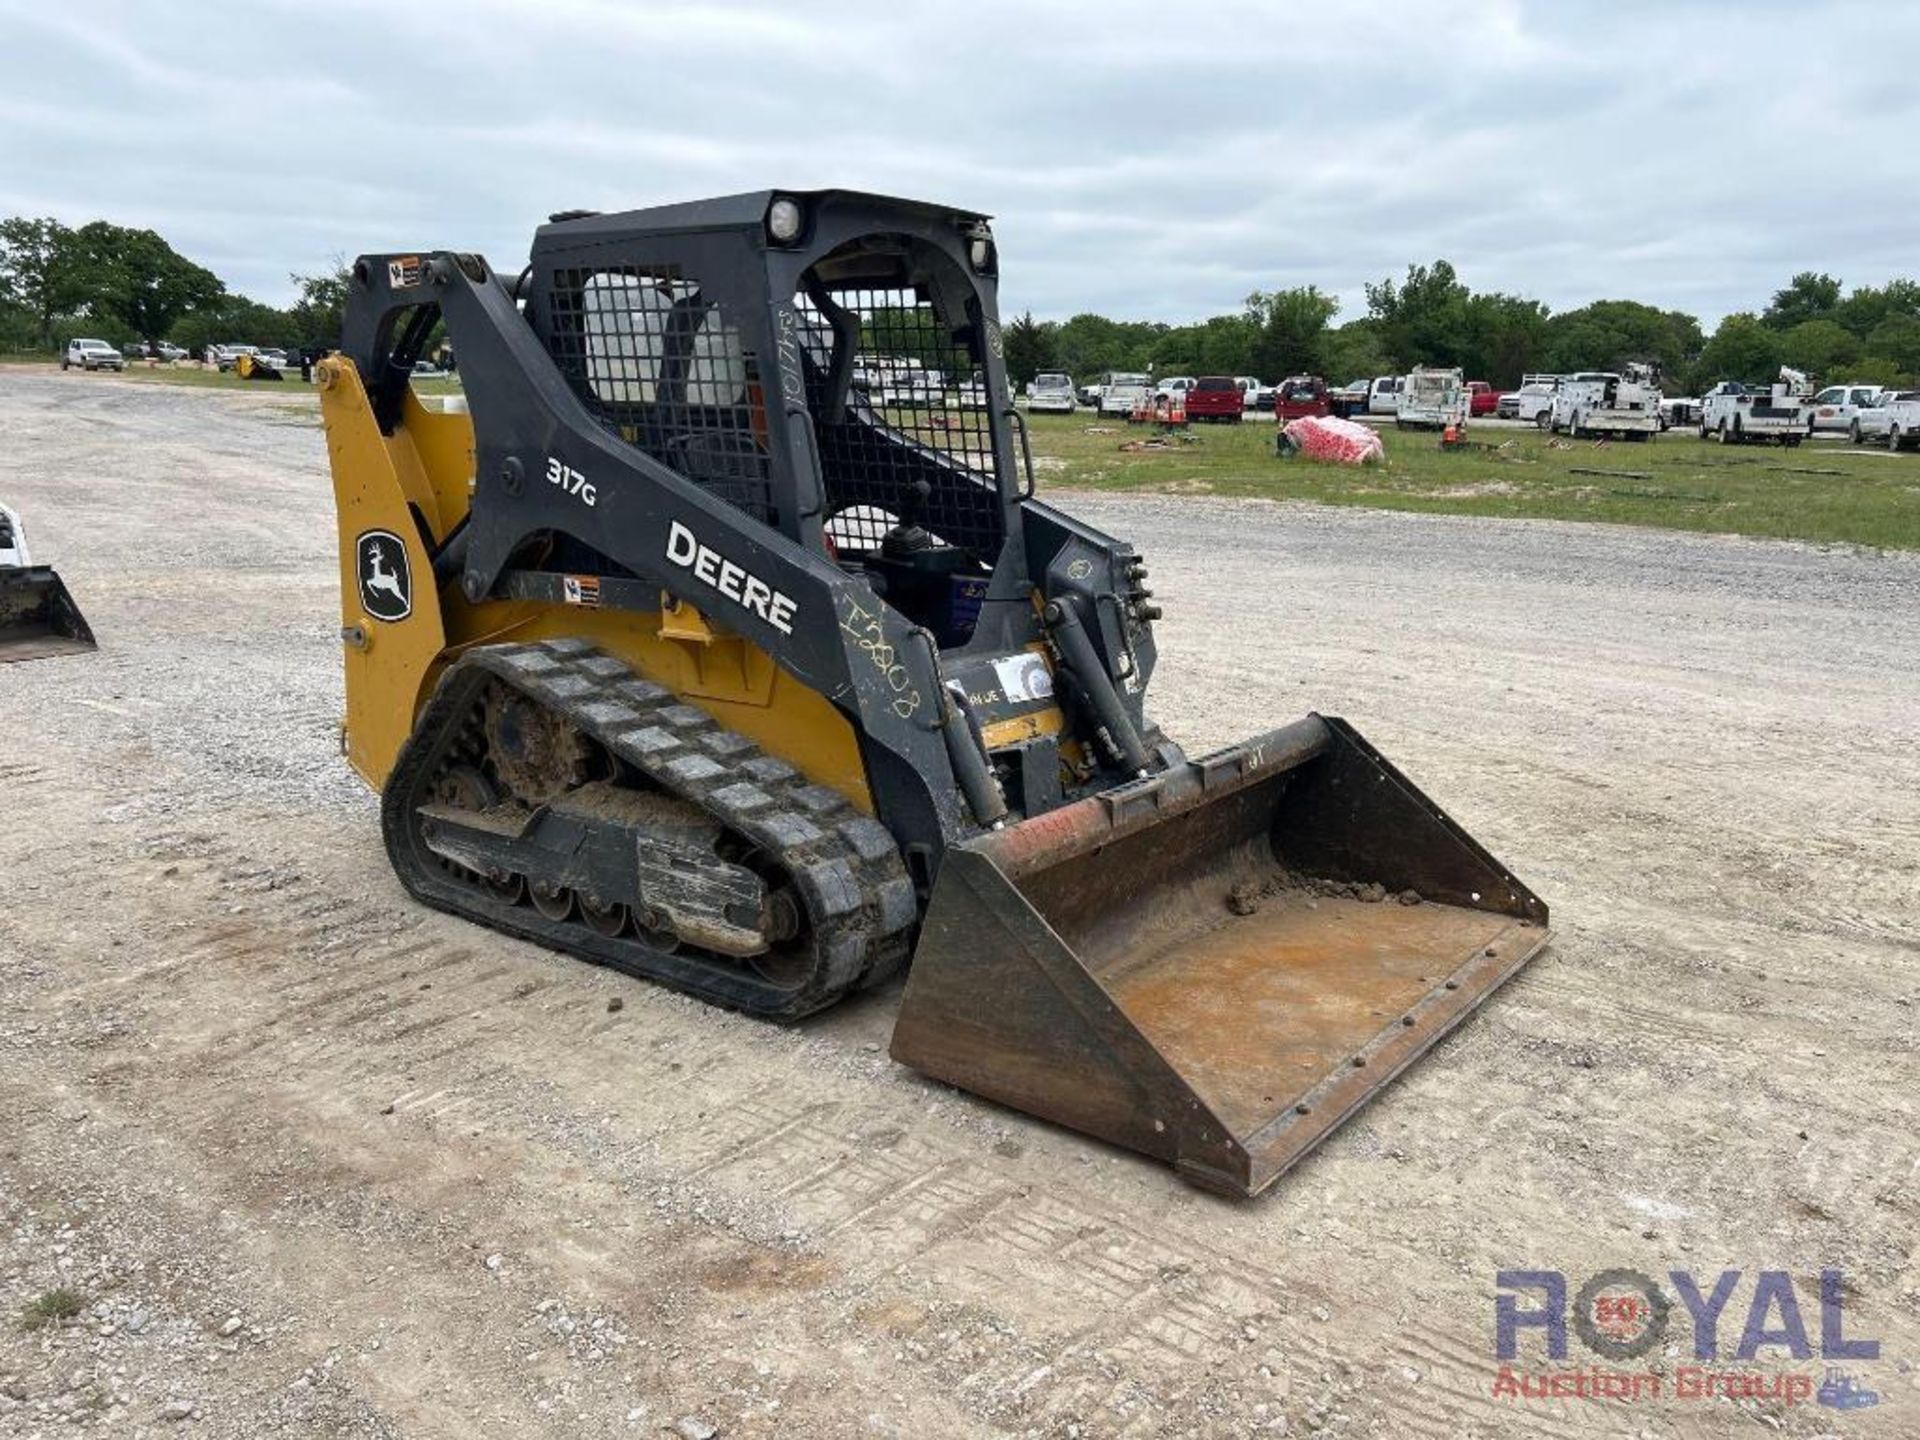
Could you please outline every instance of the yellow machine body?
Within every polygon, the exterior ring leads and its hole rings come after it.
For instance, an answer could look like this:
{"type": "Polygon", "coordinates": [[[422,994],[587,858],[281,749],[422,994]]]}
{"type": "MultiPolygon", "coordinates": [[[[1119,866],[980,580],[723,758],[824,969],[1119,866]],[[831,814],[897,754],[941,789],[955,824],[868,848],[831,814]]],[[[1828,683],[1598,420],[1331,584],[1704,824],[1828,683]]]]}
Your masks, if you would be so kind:
{"type": "Polygon", "coordinates": [[[434,569],[425,534],[443,541],[466,513],[474,469],[472,421],[459,404],[440,408],[410,390],[400,424],[383,436],[356,368],[344,358],[322,360],[317,374],[337,507],[346,699],[343,747],[350,764],[377,790],[383,786],[443,668],[471,646],[577,636],[621,660],[869,813],[873,809],[855,736],[847,720],[818,694],[782,671],[765,651],[721,627],[690,606],[665,600],[659,613],[642,614],[524,601],[466,602],[455,586],[443,590],[428,581],[434,569]],[[403,541],[412,575],[411,613],[398,623],[374,623],[363,607],[355,561],[356,541],[370,531],[383,531],[403,541]]]}

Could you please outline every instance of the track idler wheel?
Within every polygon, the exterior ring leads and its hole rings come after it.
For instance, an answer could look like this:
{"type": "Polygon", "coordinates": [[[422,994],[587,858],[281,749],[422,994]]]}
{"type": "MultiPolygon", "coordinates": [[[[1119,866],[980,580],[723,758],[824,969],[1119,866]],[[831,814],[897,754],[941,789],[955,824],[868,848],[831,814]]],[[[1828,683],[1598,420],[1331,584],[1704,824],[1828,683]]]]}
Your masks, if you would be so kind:
{"type": "Polygon", "coordinates": [[[578,899],[580,917],[585,924],[597,933],[608,938],[617,938],[625,932],[630,921],[630,912],[626,905],[616,902],[606,905],[596,904],[596,899],[585,894],[579,894],[578,899]]]}
{"type": "Polygon", "coordinates": [[[534,909],[544,917],[555,922],[564,922],[571,917],[574,906],[574,892],[569,888],[535,880],[528,884],[528,894],[534,909]]]}
{"type": "MultiPolygon", "coordinates": [[[[433,787],[433,798],[446,807],[480,813],[500,803],[497,791],[480,770],[471,765],[457,764],[449,767],[436,781],[433,787]]],[[[517,904],[524,896],[523,878],[509,871],[481,874],[450,866],[485,886],[492,895],[508,904],[517,904]]]]}

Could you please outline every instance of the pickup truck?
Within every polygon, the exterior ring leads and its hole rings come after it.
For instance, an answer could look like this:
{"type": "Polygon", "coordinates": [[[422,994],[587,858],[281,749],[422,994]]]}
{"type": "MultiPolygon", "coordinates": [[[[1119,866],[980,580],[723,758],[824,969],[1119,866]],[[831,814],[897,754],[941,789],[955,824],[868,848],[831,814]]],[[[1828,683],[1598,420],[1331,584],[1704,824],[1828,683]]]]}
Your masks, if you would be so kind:
{"type": "Polygon", "coordinates": [[[1333,413],[1333,399],[1324,380],[1316,376],[1295,376],[1286,380],[1275,393],[1274,410],[1277,423],[1284,424],[1295,419],[1324,416],[1333,413]]]}
{"type": "Polygon", "coordinates": [[[1797,446],[1808,432],[1802,389],[1793,381],[1783,380],[1766,387],[1735,381],[1721,381],[1703,397],[1699,433],[1702,439],[1714,438],[1725,444],[1775,440],[1783,446],[1797,446]]]}
{"type": "Polygon", "coordinates": [[[1537,424],[1543,428],[1548,424],[1554,395],[1558,381],[1544,381],[1536,379],[1523,383],[1517,390],[1502,394],[1498,397],[1495,414],[1500,418],[1516,419],[1537,424]]]}
{"type": "Polygon", "coordinates": [[[1664,397],[1658,402],[1664,428],[1678,426],[1689,427],[1698,425],[1703,402],[1697,397],[1664,397]]]}
{"type": "Polygon", "coordinates": [[[1862,384],[1827,386],[1811,399],[1808,421],[1809,438],[1823,431],[1843,433],[1853,438],[1858,414],[1863,409],[1875,406],[1884,392],[1882,386],[1862,384]]]}
{"type": "Polygon", "coordinates": [[[258,354],[259,347],[247,344],[231,343],[216,343],[206,346],[203,355],[204,362],[213,365],[219,370],[224,372],[232,369],[234,364],[242,354],[249,355],[258,354]]]}
{"type": "Polygon", "coordinates": [[[1239,376],[1234,379],[1242,392],[1244,409],[1250,411],[1272,411],[1275,401],[1275,390],[1254,377],[1246,376],[1239,376]]]}
{"type": "Polygon", "coordinates": [[[1884,435],[1889,450],[1898,451],[1920,446],[1920,391],[1882,392],[1871,412],[1874,417],[1875,435],[1884,435]]]}
{"type": "Polygon", "coordinates": [[[1074,386],[1070,376],[1056,371],[1038,374],[1028,387],[1028,409],[1034,413],[1073,413],[1075,406],[1074,386]]]}
{"type": "Polygon", "coordinates": [[[1245,403],[1241,387],[1232,376],[1208,376],[1199,378],[1185,394],[1185,410],[1189,421],[1212,421],[1238,424],[1243,420],[1245,403]]]}
{"type": "Polygon", "coordinates": [[[1350,381],[1347,385],[1328,392],[1329,412],[1336,417],[1347,418],[1368,413],[1368,404],[1371,382],[1365,379],[1350,381]]]}
{"type": "Polygon", "coordinates": [[[1108,372],[1100,386],[1099,413],[1103,416],[1130,417],[1136,408],[1150,398],[1152,391],[1151,379],[1145,374],[1133,372],[1108,372]]]}
{"type": "Polygon", "coordinates": [[[1466,385],[1469,403],[1469,414],[1474,417],[1492,415],[1496,413],[1500,396],[1491,384],[1485,381],[1468,381],[1466,385]]]}
{"type": "Polygon", "coordinates": [[[941,406],[945,396],[945,381],[943,372],[937,370],[901,367],[886,375],[883,379],[878,402],[884,407],[903,408],[931,408],[941,406]]]}
{"type": "Polygon", "coordinates": [[[71,339],[62,358],[60,367],[64,370],[76,366],[88,371],[107,369],[118,371],[124,370],[125,360],[121,352],[105,342],[97,339],[71,339]]]}
{"type": "Polygon", "coordinates": [[[1399,409],[1403,380],[1401,376],[1383,376],[1374,378],[1369,387],[1364,413],[1375,415],[1396,415],[1399,409]]]}
{"type": "Polygon", "coordinates": [[[987,408],[988,397],[984,378],[977,370],[965,381],[959,382],[945,397],[944,402],[948,407],[970,410],[983,410],[987,408]]]}

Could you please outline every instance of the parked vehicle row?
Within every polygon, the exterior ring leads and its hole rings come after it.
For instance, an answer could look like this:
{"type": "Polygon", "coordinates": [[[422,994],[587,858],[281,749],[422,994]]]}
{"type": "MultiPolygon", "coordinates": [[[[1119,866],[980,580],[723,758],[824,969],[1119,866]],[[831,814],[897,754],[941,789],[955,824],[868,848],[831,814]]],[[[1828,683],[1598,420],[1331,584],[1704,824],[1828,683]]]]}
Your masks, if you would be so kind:
{"type": "MultiPolygon", "coordinates": [[[[63,370],[78,367],[87,370],[124,370],[127,364],[142,361],[173,363],[196,358],[190,351],[169,341],[133,342],[117,347],[101,339],[80,337],[69,340],[60,360],[63,370]]],[[[251,357],[258,368],[284,372],[300,370],[303,355],[309,358],[328,352],[320,349],[294,353],[279,347],[264,347],[234,342],[219,342],[206,345],[197,357],[200,362],[223,372],[231,372],[242,357],[251,357]]]]}
{"type": "Polygon", "coordinates": [[[122,347],[122,356],[129,362],[146,360],[172,362],[188,358],[189,352],[184,348],[165,341],[148,344],[137,342],[122,347]]]}
{"type": "Polygon", "coordinates": [[[145,360],[174,361],[188,357],[189,352],[169,342],[140,343],[136,342],[118,348],[103,340],[91,338],[76,338],[69,341],[61,359],[62,369],[78,367],[84,370],[124,370],[126,363],[145,360]]]}
{"type": "MultiPolygon", "coordinates": [[[[1899,448],[1920,447],[1920,391],[1892,391],[1864,383],[1834,384],[1812,395],[1804,375],[1787,367],[1767,385],[1725,380],[1701,397],[1663,395],[1655,366],[1631,363],[1618,371],[1589,371],[1566,375],[1529,373],[1515,390],[1500,392],[1486,381],[1466,380],[1459,368],[1417,367],[1410,374],[1359,378],[1336,388],[1319,376],[1296,375],[1270,386],[1252,376],[1152,376],[1137,372],[1108,372],[1098,381],[1077,385],[1065,372],[1044,372],[1026,386],[1027,405],[1036,413],[1070,414],[1084,406],[1105,416],[1126,417],[1149,405],[1177,402],[1189,419],[1235,423],[1250,411],[1271,412],[1279,423],[1311,416],[1394,418],[1397,427],[1443,429],[1484,415],[1534,424],[1551,433],[1642,441],[1673,426],[1695,428],[1701,437],[1735,443],[1773,440],[1789,447],[1818,434],[1845,435],[1855,444],[1882,441],[1899,448]]],[[[947,404],[937,375],[897,374],[880,391],[881,404],[947,404]]],[[[985,404],[962,386],[957,404],[985,404]]]]}
{"type": "MultiPolygon", "coordinates": [[[[943,371],[910,361],[882,360],[854,367],[850,382],[854,389],[866,394],[872,404],[885,408],[952,408],[983,410],[987,405],[986,387],[978,372],[965,380],[950,381],[943,371]]],[[[435,375],[447,373],[436,367],[435,375]]],[[[1067,409],[1071,409],[1070,391],[1067,409]]]]}
{"type": "Polygon", "coordinates": [[[1059,372],[1046,372],[1026,384],[1024,394],[1030,409],[1042,413],[1066,413],[1079,406],[1109,414],[1132,413],[1136,390],[1144,389],[1149,400],[1186,402],[1205,381],[1211,398],[1202,402],[1202,408],[1222,418],[1231,418],[1231,409],[1222,397],[1230,392],[1240,413],[1273,411],[1277,389],[1254,376],[1167,376],[1156,379],[1140,372],[1110,372],[1097,381],[1075,385],[1071,377],[1059,372]],[[1127,393],[1104,405],[1107,391],[1117,384],[1127,393]]]}

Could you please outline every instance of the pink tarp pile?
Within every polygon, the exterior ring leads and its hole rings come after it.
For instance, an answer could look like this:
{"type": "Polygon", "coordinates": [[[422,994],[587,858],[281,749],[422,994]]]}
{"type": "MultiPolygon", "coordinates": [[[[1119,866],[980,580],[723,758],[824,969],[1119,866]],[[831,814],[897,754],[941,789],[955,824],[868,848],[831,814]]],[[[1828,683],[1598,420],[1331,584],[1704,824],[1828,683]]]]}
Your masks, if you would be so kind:
{"type": "Polygon", "coordinates": [[[1347,464],[1359,464],[1384,458],[1383,442],[1374,430],[1357,422],[1334,417],[1303,417],[1287,423],[1282,432],[1297,453],[1305,457],[1347,464]]]}

